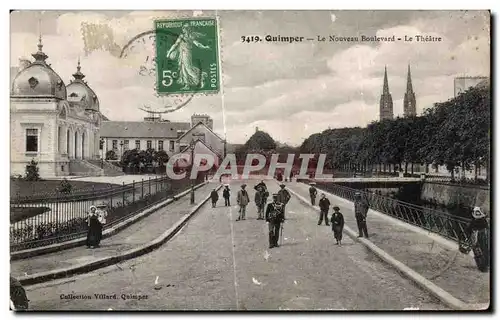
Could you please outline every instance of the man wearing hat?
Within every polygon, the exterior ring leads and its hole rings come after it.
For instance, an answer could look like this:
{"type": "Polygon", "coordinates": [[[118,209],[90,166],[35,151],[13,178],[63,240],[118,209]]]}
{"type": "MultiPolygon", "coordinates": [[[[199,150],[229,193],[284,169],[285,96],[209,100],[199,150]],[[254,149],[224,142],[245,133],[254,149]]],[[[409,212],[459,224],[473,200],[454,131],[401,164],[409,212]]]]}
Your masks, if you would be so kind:
{"type": "Polygon", "coordinates": [[[246,220],[245,216],[246,214],[246,207],[250,201],[249,198],[248,193],[245,189],[247,184],[243,184],[242,183],[241,188],[238,192],[237,197],[237,203],[239,206],[239,216],[236,221],[242,220],[246,220]]]}
{"type": "Polygon", "coordinates": [[[224,189],[223,192],[223,197],[225,201],[225,206],[230,206],[230,192],[229,185],[226,184],[224,189]]]}
{"type": "Polygon", "coordinates": [[[273,194],[273,202],[267,205],[265,217],[267,223],[269,228],[269,248],[279,247],[278,243],[281,224],[284,222],[284,205],[278,202],[279,194],[273,194]]]}
{"type": "Polygon", "coordinates": [[[277,201],[283,205],[283,219],[286,219],[285,216],[286,205],[289,201],[291,197],[291,196],[288,190],[285,189],[285,184],[280,184],[280,188],[281,188],[278,192],[278,199],[277,201]]]}
{"type": "Polygon", "coordinates": [[[317,189],[315,187],[315,183],[313,182],[310,183],[309,194],[310,192],[311,205],[315,206],[315,201],[317,194],[317,189]]]}
{"type": "Polygon", "coordinates": [[[359,237],[364,237],[368,238],[367,228],[366,221],[367,214],[369,207],[367,200],[362,197],[360,192],[356,192],[355,195],[355,199],[354,203],[355,209],[355,215],[359,232],[358,238],[359,237]]]}

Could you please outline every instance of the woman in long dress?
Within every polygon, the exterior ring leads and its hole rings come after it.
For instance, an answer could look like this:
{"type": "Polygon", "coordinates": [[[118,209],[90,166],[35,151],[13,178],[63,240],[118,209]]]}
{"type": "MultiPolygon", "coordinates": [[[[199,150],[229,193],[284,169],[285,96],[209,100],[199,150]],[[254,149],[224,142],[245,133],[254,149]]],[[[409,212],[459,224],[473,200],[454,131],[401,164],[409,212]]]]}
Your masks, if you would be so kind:
{"type": "Polygon", "coordinates": [[[207,74],[206,71],[202,71],[196,66],[195,66],[192,60],[192,54],[193,46],[203,49],[209,49],[210,47],[202,44],[197,40],[205,34],[194,31],[187,23],[182,28],[182,32],[178,37],[174,44],[167,53],[167,58],[176,61],[178,66],[178,77],[177,82],[181,85],[183,85],[182,90],[186,90],[195,87],[204,87],[204,78],[207,74]]]}
{"type": "Polygon", "coordinates": [[[332,229],[335,238],[337,242],[336,245],[341,245],[342,235],[344,224],[344,218],[342,214],[339,210],[340,210],[338,206],[334,206],[333,209],[334,211],[331,217],[331,221],[332,229]]]}
{"type": "Polygon", "coordinates": [[[468,238],[468,241],[471,245],[472,249],[474,253],[474,257],[476,264],[478,268],[481,272],[488,272],[490,265],[490,242],[489,225],[487,221],[486,216],[481,210],[480,207],[474,207],[472,215],[473,218],[468,226],[467,226],[465,231],[468,238]]]}
{"type": "Polygon", "coordinates": [[[95,206],[91,206],[89,210],[89,213],[87,219],[88,229],[87,236],[87,240],[86,244],[88,248],[93,248],[99,245],[100,239],[100,233],[101,225],[98,219],[97,209],[95,206]]]}

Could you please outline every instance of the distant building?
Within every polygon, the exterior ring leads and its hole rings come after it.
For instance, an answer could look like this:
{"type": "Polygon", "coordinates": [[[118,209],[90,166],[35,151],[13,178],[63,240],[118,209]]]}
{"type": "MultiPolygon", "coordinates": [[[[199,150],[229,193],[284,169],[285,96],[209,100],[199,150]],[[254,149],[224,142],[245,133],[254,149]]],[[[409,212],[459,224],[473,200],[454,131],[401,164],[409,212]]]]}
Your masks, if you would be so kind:
{"type": "Polygon", "coordinates": [[[80,63],[78,60],[77,70],[73,75],[74,79],[67,85],[46,61],[48,57],[42,50],[42,40],[40,35],[37,53],[31,54],[35,61],[21,60],[19,69],[11,68],[10,117],[11,141],[10,146],[11,164],[10,175],[24,175],[28,164],[33,159],[38,163],[39,173],[42,178],[70,175],[81,170],[82,164],[99,156],[99,131],[101,123],[103,117],[99,109],[99,101],[97,96],[84,79],[85,75],[81,71],[80,63]]]}
{"type": "Polygon", "coordinates": [[[454,95],[455,97],[472,87],[484,85],[488,85],[489,87],[489,78],[487,77],[482,76],[479,76],[475,77],[458,77],[454,79],[454,95]]]}
{"type": "Polygon", "coordinates": [[[393,101],[389,89],[387,74],[387,69],[385,66],[384,78],[383,87],[383,91],[380,100],[380,120],[389,119],[393,119],[393,101]]]}
{"type": "Polygon", "coordinates": [[[209,116],[205,114],[195,114],[191,116],[191,126],[193,127],[199,123],[201,122],[211,130],[213,130],[213,119],[209,116]]]}
{"type": "Polygon", "coordinates": [[[407,84],[407,88],[404,97],[404,103],[403,107],[404,111],[404,117],[416,116],[417,112],[416,111],[416,99],[415,94],[413,91],[411,76],[410,65],[408,65],[407,84]]]}

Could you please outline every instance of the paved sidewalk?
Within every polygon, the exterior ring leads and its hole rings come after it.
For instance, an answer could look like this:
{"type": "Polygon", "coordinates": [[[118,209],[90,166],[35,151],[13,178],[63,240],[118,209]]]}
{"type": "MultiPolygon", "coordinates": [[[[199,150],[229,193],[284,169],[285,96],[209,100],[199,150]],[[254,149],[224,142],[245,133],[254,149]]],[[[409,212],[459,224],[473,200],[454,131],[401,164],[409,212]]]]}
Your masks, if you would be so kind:
{"type": "Polygon", "coordinates": [[[219,185],[218,183],[210,183],[201,187],[195,191],[195,204],[190,206],[190,195],[186,195],[155,212],[114,235],[108,238],[103,239],[99,248],[91,249],[82,246],[53,253],[20,260],[11,261],[11,274],[15,277],[23,276],[62,268],[66,268],[71,266],[90,262],[97,259],[113,255],[141,246],[155,239],[176,223],[180,219],[209,195],[212,189],[219,185]]]}
{"type": "MultiPolygon", "coordinates": [[[[397,260],[403,263],[457,298],[467,303],[474,304],[490,303],[490,273],[482,273],[477,269],[473,258],[469,255],[461,254],[458,250],[458,245],[453,249],[439,241],[430,237],[424,232],[416,232],[407,227],[402,223],[396,223],[391,218],[369,212],[367,219],[368,233],[372,242],[397,260]]],[[[356,232],[358,230],[354,214],[354,205],[347,200],[325,192],[332,205],[337,205],[344,216],[346,225],[356,232]]],[[[309,200],[308,185],[301,183],[288,183],[287,187],[296,192],[305,198],[309,200]]],[[[333,211],[329,210],[329,218],[333,211]]],[[[321,193],[322,189],[317,191],[321,193]]]]}

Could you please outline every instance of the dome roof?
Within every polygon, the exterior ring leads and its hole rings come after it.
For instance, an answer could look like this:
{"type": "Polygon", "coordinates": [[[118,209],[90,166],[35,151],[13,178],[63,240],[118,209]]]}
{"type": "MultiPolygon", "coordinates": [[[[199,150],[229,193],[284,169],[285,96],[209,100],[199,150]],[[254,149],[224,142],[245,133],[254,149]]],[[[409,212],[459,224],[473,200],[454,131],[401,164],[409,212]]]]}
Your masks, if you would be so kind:
{"type": "Polygon", "coordinates": [[[78,61],[77,72],[73,76],[76,80],[72,80],[70,84],[66,87],[67,93],[67,101],[73,104],[78,104],[89,110],[99,111],[99,101],[95,93],[88,85],[83,79],[85,76],[80,70],[80,61],[78,61]]]}
{"type": "Polygon", "coordinates": [[[41,37],[38,46],[38,52],[31,55],[35,58],[35,61],[18,73],[14,79],[12,84],[11,97],[54,97],[60,99],[66,99],[66,86],[59,76],[45,61],[48,57],[42,50],[41,37]]]}

